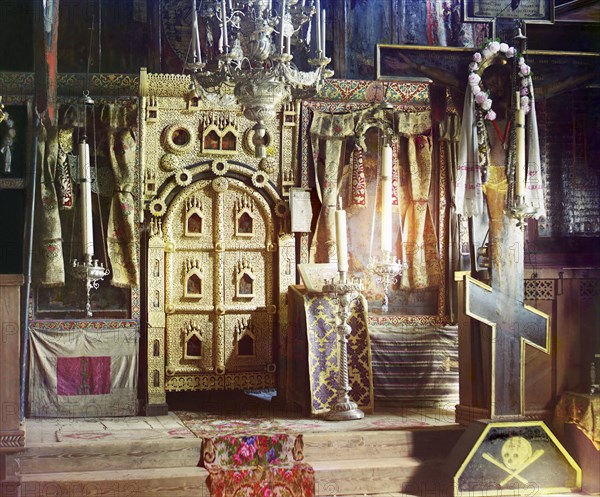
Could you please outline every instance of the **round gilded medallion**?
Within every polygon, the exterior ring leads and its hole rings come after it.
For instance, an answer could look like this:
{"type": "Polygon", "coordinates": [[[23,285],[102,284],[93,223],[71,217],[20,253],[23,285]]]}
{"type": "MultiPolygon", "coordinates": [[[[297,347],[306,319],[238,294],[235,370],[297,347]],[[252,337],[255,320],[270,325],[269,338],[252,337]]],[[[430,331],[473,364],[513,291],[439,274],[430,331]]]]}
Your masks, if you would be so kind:
{"type": "Polygon", "coordinates": [[[175,173],[175,179],[176,183],[180,186],[186,186],[190,184],[192,180],[192,176],[190,172],[184,169],[179,171],[175,173]]]}
{"type": "Polygon", "coordinates": [[[180,163],[179,158],[174,154],[170,153],[166,153],[161,157],[160,162],[160,166],[162,170],[170,172],[178,168],[180,163]]]}
{"type": "Polygon", "coordinates": [[[257,188],[263,188],[267,183],[269,178],[267,174],[263,171],[256,171],[252,176],[251,180],[253,185],[257,188]]]}
{"type": "Polygon", "coordinates": [[[169,151],[178,154],[184,153],[191,149],[195,145],[196,137],[194,131],[188,125],[181,123],[176,123],[164,128],[163,135],[164,147],[169,151]]]}
{"type": "Polygon", "coordinates": [[[154,199],[156,200],[151,201],[148,207],[149,210],[152,215],[156,217],[160,217],[163,216],[166,211],[166,205],[163,200],[158,199],[154,199]]]}
{"type": "Polygon", "coordinates": [[[222,175],[226,174],[229,169],[229,164],[225,161],[213,161],[211,169],[214,174],[218,176],[222,176],[222,175]]]}
{"type": "Polygon", "coordinates": [[[271,159],[265,158],[264,158],[260,160],[258,167],[261,170],[270,175],[276,172],[277,165],[275,161],[271,159]]]}
{"type": "Polygon", "coordinates": [[[277,217],[282,218],[286,217],[289,213],[289,209],[288,205],[285,201],[281,200],[280,199],[275,206],[275,213],[277,217]]]}
{"type": "Polygon", "coordinates": [[[214,191],[219,193],[223,193],[228,190],[229,183],[227,179],[223,177],[216,177],[212,182],[212,186],[214,191]]]}

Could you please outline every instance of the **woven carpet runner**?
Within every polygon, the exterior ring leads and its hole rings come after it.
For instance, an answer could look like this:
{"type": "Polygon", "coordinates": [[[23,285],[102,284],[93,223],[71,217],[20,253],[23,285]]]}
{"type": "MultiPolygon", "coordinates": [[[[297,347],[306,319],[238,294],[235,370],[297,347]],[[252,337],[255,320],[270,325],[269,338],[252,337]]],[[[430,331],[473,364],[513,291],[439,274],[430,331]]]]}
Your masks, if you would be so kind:
{"type": "Polygon", "coordinates": [[[315,497],[315,479],[313,467],[303,462],[303,446],[302,435],[292,436],[285,434],[268,435],[237,436],[229,435],[203,439],[200,465],[209,471],[207,482],[211,497],[315,497]]]}

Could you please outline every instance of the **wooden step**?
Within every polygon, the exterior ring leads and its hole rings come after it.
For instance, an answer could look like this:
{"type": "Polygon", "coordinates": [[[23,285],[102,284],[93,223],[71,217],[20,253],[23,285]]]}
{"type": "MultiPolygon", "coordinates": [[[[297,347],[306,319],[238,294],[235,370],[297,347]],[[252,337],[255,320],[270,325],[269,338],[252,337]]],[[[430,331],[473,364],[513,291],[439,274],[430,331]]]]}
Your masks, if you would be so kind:
{"type": "Polygon", "coordinates": [[[440,428],[427,428],[415,430],[361,431],[343,432],[319,432],[307,433],[303,435],[305,460],[308,462],[325,460],[400,457],[409,456],[423,459],[432,458],[437,458],[448,453],[464,431],[463,427],[456,426],[440,428]]]}
{"type": "Polygon", "coordinates": [[[62,472],[75,472],[109,470],[163,468],[174,467],[178,468],[195,467],[200,459],[201,440],[194,438],[181,438],[179,439],[144,440],[129,441],[125,440],[106,442],[91,442],[87,444],[78,443],[74,444],[65,443],[39,444],[28,446],[25,451],[12,456],[19,460],[20,474],[28,474],[62,472]]]}
{"type": "Polygon", "coordinates": [[[417,458],[403,457],[377,459],[320,461],[312,463],[316,477],[316,496],[322,496],[369,495],[396,492],[403,492],[406,496],[415,493],[422,493],[424,488],[431,495],[444,496],[441,490],[449,488],[450,482],[440,470],[442,459],[424,461],[417,458]]]}
{"type": "Polygon", "coordinates": [[[175,468],[171,467],[151,470],[145,469],[128,469],[104,471],[49,473],[23,475],[21,485],[21,497],[57,496],[80,497],[99,496],[128,497],[209,497],[205,482],[208,472],[202,468],[175,468]]]}

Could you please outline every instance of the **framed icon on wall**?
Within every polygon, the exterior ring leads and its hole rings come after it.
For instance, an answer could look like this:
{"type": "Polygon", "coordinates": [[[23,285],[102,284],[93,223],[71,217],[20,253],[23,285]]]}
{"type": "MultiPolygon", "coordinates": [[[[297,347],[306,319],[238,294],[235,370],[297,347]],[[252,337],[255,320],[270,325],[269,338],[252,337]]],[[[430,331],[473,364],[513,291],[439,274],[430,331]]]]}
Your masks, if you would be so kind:
{"type": "Polygon", "coordinates": [[[527,23],[554,23],[554,0],[462,0],[463,8],[463,17],[464,21],[488,22],[497,19],[518,19],[527,23]]]}

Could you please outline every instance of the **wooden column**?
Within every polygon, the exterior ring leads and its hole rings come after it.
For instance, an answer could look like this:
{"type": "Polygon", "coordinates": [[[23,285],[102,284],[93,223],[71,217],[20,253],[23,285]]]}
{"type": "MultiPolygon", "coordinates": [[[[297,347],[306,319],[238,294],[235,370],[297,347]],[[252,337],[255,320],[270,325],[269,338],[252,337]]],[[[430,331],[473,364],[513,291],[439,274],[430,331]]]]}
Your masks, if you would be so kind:
{"type": "Polygon", "coordinates": [[[20,288],[24,281],[23,275],[0,275],[0,362],[1,366],[0,385],[0,495],[17,495],[16,490],[19,485],[19,479],[14,475],[13,464],[7,464],[7,455],[22,450],[25,445],[25,434],[20,425],[20,288]]]}

